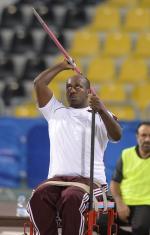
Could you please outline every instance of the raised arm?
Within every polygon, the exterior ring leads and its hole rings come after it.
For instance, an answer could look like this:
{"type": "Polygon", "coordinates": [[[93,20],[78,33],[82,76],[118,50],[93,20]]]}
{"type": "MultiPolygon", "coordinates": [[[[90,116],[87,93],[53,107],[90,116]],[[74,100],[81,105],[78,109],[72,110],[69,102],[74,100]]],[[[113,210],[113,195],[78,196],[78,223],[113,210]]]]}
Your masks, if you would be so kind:
{"type": "Polygon", "coordinates": [[[109,139],[116,141],[120,140],[122,133],[122,132],[121,128],[116,118],[108,112],[106,108],[99,98],[96,94],[92,92],[89,96],[89,104],[91,108],[98,112],[102,119],[104,123],[107,130],[107,132],[109,139]]]}
{"type": "Polygon", "coordinates": [[[54,79],[56,75],[62,71],[70,69],[73,69],[73,66],[69,64],[65,59],[64,61],[58,64],[51,68],[49,68],[40,73],[35,79],[34,82],[34,86],[36,94],[37,100],[39,107],[42,107],[46,105],[52,97],[53,95],[52,89],[51,91],[48,86],[53,79],[54,79]]]}

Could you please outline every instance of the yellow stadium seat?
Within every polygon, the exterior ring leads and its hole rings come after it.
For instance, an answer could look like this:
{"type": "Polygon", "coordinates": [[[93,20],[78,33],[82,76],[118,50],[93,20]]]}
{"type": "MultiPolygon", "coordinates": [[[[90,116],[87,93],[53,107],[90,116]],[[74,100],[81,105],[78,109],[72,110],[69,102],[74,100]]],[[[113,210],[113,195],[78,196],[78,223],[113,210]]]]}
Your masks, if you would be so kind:
{"type": "Polygon", "coordinates": [[[132,97],[131,97],[133,101],[137,104],[140,109],[143,110],[149,106],[150,106],[150,80],[149,82],[141,84],[137,86],[136,85],[132,93],[132,97]]]}
{"type": "Polygon", "coordinates": [[[100,57],[93,59],[90,63],[87,69],[87,77],[90,81],[98,83],[105,82],[109,82],[114,80],[115,78],[115,67],[114,60],[113,60],[109,58],[98,58],[100,57]]]}
{"type": "Polygon", "coordinates": [[[28,103],[27,104],[23,104],[15,107],[13,111],[13,115],[17,117],[29,117],[33,118],[38,116],[40,115],[36,106],[36,104],[28,103]]]}
{"type": "MultiPolygon", "coordinates": [[[[52,90],[54,94],[57,99],[61,99],[62,95],[62,91],[61,86],[62,88],[60,80],[56,79],[55,79],[48,85],[49,89],[51,89],[52,90]]],[[[36,102],[36,94],[34,89],[32,92],[32,97],[31,98],[33,102],[36,102]]]]}
{"type": "Polygon", "coordinates": [[[71,47],[69,52],[71,56],[76,57],[80,57],[91,56],[99,54],[101,46],[100,45],[100,39],[98,34],[90,31],[82,30],[84,31],[80,31],[76,32],[72,40],[71,47]]]}
{"type": "Polygon", "coordinates": [[[112,112],[119,120],[125,120],[129,121],[134,120],[138,118],[139,118],[139,114],[135,108],[133,107],[135,106],[129,105],[120,105],[116,104],[118,105],[111,105],[107,106],[109,105],[106,106],[108,110],[112,112]]]}
{"type": "Polygon", "coordinates": [[[150,1],[148,0],[140,0],[140,5],[141,7],[150,8],[150,1]]]}
{"type": "Polygon", "coordinates": [[[126,102],[127,100],[127,96],[126,92],[125,87],[123,84],[119,84],[116,82],[112,83],[111,83],[104,85],[101,86],[98,93],[99,97],[101,97],[101,99],[108,103],[115,102],[126,102]]]}
{"type": "Polygon", "coordinates": [[[66,83],[65,82],[69,79],[68,78],[73,76],[76,75],[76,72],[72,70],[67,70],[63,71],[56,76],[55,80],[58,80],[62,85],[66,83]]]}
{"type": "Polygon", "coordinates": [[[120,26],[120,13],[118,9],[117,8],[107,7],[103,7],[99,6],[101,7],[96,8],[96,11],[91,24],[90,26],[92,31],[110,31],[119,30],[120,26]]]}
{"type": "Polygon", "coordinates": [[[120,70],[119,81],[119,82],[123,82],[131,84],[142,83],[142,82],[147,80],[148,76],[148,67],[144,60],[142,59],[128,58],[130,59],[125,60],[122,65],[120,70]]]}
{"type": "Polygon", "coordinates": [[[135,9],[131,9],[127,12],[126,17],[124,24],[123,29],[129,32],[135,32],[144,31],[148,31],[150,28],[150,14],[148,10],[143,8],[133,8],[135,9]]]}
{"type": "Polygon", "coordinates": [[[116,7],[131,7],[137,5],[138,0],[108,0],[108,4],[112,5],[116,7]]]}
{"type": "Polygon", "coordinates": [[[54,80],[50,83],[48,87],[53,91],[53,93],[57,99],[61,100],[62,98],[62,91],[61,86],[59,81],[55,79],[56,80],[54,80]]]}
{"type": "Polygon", "coordinates": [[[140,57],[146,58],[150,57],[150,32],[145,34],[140,34],[137,40],[135,51],[135,56],[140,57]]]}
{"type": "Polygon", "coordinates": [[[131,42],[130,35],[125,33],[112,33],[107,36],[105,42],[103,54],[105,56],[116,57],[120,57],[128,55],[131,51],[131,42]]]}

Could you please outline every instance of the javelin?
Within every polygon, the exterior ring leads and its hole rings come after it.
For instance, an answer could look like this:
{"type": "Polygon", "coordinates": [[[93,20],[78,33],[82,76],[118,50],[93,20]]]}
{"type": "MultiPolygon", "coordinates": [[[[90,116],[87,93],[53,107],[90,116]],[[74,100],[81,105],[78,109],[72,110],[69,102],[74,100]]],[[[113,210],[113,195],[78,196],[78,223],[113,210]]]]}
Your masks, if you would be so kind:
{"type": "Polygon", "coordinates": [[[82,74],[79,69],[74,62],[74,60],[70,57],[68,53],[61,44],[58,40],[54,34],[44,21],[35,9],[34,7],[33,10],[34,14],[42,26],[45,31],[50,37],[54,42],[59,49],[62,53],[68,62],[69,63],[73,66],[75,71],[79,74],[82,75],[82,74]]]}

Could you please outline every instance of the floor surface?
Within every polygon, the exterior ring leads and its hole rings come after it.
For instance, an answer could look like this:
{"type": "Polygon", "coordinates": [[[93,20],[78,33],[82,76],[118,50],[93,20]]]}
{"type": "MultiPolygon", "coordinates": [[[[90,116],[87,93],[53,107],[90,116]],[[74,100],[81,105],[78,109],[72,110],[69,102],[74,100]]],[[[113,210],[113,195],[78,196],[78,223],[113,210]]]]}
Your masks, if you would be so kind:
{"type": "MultiPolygon", "coordinates": [[[[31,194],[32,190],[25,188],[21,188],[19,189],[0,189],[0,215],[16,215],[16,209],[17,199],[18,195],[23,193],[26,196],[27,202],[31,194]]],[[[24,233],[24,232],[23,228],[12,228],[0,227],[0,235],[23,235],[24,233]]]]}

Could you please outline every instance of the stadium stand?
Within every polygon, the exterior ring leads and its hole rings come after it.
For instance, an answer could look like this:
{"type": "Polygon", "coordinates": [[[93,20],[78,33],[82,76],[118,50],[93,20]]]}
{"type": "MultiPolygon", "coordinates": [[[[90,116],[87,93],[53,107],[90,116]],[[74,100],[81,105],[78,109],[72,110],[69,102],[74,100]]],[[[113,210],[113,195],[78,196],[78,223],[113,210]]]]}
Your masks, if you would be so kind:
{"type": "Polygon", "coordinates": [[[145,9],[137,7],[136,9],[136,7],[134,8],[129,10],[126,15],[124,24],[123,29],[126,31],[131,32],[148,31],[150,27],[150,15],[148,9],[145,9]]]}
{"type": "Polygon", "coordinates": [[[130,84],[134,83],[136,85],[137,83],[141,83],[147,81],[148,81],[148,67],[144,60],[141,58],[135,59],[137,58],[128,58],[123,62],[120,70],[119,81],[120,82],[122,82],[130,84]]]}
{"type": "Polygon", "coordinates": [[[0,80],[3,81],[10,77],[14,77],[15,75],[15,65],[13,60],[12,59],[5,56],[6,57],[1,57],[0,62],[0,80]]]}
{"type": "MultiPolygon", "coordinates": [[[[73,4],[83,6],[92,5],[90,6],[97,5],[95,4],[102,2],[98,0],[74,0],[73,4]]],[[[50,4],[57,5],[63,5],[72,3],[72,1],[70,0],[51,0],[50,3],[50,4]]]]}
{"type": "Polygon", "coordinates": [[[148,0],[141,0],[140,3],[141,8],[142,7],[149,8],[150,6],[150,1],[148,0]]]}
{"type": "Polygon", "coordinates": [[[123,104],[119,102],[113,103],[109,102],[109,105],[107,102],[107,106],[108,110],[109,110],[121,120],[131,121],[135,120],[139,120],[141,117],[138,109],[135,105],[131,104],[123,104]]]}
{"type": "Polygon", "coordinates": [[[87,57],[87,56],[91,57],[96,55],[100,53],[101,44],[100,39],[97,33],[91,33],[88,28],[87,30],[85,30],[77,31],[72,39],[70,51],[70,54],[76,58],[77,57],[87,57]]]}
{"type": "Polygon", "coordinates": [[[134,54],[136,57],[148,59],[150,56],[150,33],[142,33],[144,34],[140,34],[139,37],[138,37],[136,42],[134,54]]]}
{"type": "Polygon", "coordinates": [[[149,113],[150,107],[150,91],[149,93],[150,89],[150,82],[146,82],[135,86],[132,94],[132,98],[142,112],[141,111],[142,115],[142,119],[145,119],[148,113],[149,113]]]}
{"type": "Polygon", "coordinates": [[[2,93],[2,97],[5,105],[10,107],[12,106],[23,102],[26,96],[26,91],[24,86],[22,82],[20,81],[15,81],[13,78],[12,81],[7,80],[5,83],[1,93],[2,93]]]}
{"type": "Polygon", "coordinates": [[[90,61],[88,66],[87,69],[87,76],[91,82],[98,84],[101,84],[101,82],[106,83],[107,81],[107,83],[115,81],[115,77],[116,73],[115,64],[114,60],[113,60],[110,58],[105,58],[98,57],[94,58],[90,61]]]}
{"type": "Polygon", "coordinates": [[[9,5],[9,6],[2,9],[1,18],[0,27],[3,29],[16,29],[18,27],[22,27],[24,24],[25,23],[24,18],[23,12],[22,12],[20,7],[17,7],[17,5],[9,5]]]}
{"type": "Polygon", "coordinates": [[[121,16],[120,11],[116,8],[106,6],[102,7],[100,4],[100,6],[96,8],[95,14],[92,20],[90,27],[91,30],[97,32],[115,31],[119,30],[121,25],[121,16]]]}
{"type": "MultiPolygon", "coordinates": [[[[44,56],[45,55],[54,55],[59,54],[59,51],[57,47],[53,41],[51,40],[50,39],[48,35],[46,34],[43,39],[42,43],[41,44],[41,48],[39,48],[38,54],[42,55],[41,54],[44,56]]],[[[66,46],[66,39],[64,34],[62,33],[64,32],[57,32],[56,35],[57,33],[57,38],[61,44],[62,44],[65,49],[66,46]]]]}
{"type": "Polygon", "coordinates": [[[4,50],[4,44],[3,39],[1,33],[0,35],[0,50],[4,50]]]}
{"type": "Polygon", "coordinates": [[[36,0],[19,0],[15,3],[20,6],[29,5],[31,4],[32,5],[36,3],[36,0]]]}
{"type": "Polygon", "coordinates": [[[108,109],[109,110],[121,120],[133,120],[138,119],[140,118],[139,111],[139,106],[135,100],[131,101],[130,99],[131,95],[131,92],[128,87],[123,84],[121,84],[116,81],[117,82],[111,82],[104,84],[97,90],[97,94],[103,99],[104,103],[108,109]]]}
{"type": "Polygon", "coordinates": [[[15,31],[14,32],[10,41],[9,47],[8,49],[8,53],[11,54],[20,54],[20,55],[30,52],[28,51],[33,51],[34,49],[34,45],[35,47],[33,35],[30,31],[27,31],[23,29],[19,29],[15,31]]]}
{"type": "Polygon", "coordinates": [[[129,34],[118,32],[116,33],[108,34],[106,37],[104,45],[103,55],[109,57],[124,57],[130,54],[131,52],[132,45],[130,36],[129,35],[129,34]]]}
{"type": "MultiPolygon", "coordinates": [[[[20,72],[19,76],[10,69],[4,69],[7,77],[7,72],[11,73],[11,77],[17,81],[19,79],[29,83],[24,89],[28,89],[30,83],[34,78],[46,66],[38,65],[38,57],[51,65],[59,55],[59,51],[47,34],[43,30],[33,14],[31,7],[35,7],[42,17],[54,31],[57,35],[59,40],[75,60],[78,60],[82,70],[93,83],[99,86],[103,83],[113,81],[122,82],[127,84],[133,86],[140,82],[149,81],[149,32],[150,26],[149,1],[145,0],[114,0],[102,1],[92,0],[62,1],[64,0],[50,1],[46,0],[42,1],[19,1],[19,0],[1,10],[0,24],[2,29],[1,34],[3,43],[1,43],[2,51],[5,57],[11,59],[20,72]],[[23,62],[22,67],[17,65],[16,60],[17,56],[23,57],[23,62]],[[10,36],[8,41],[7,35],[8,31],[10,36]],[[15,24],[10,26],[6,23],[15,24]],[[3,24],[5,21],[6,25],[3,24]]],[[[58,85],[55,84],[56,93],[62,98],[63,88],[61,84],[61,79],[64,80],[67,73],[63,73],[62,76],[59,76],[58,85]]],[[[128,100],[128,102],[134,104],[135,100],[128,100]]],[[[26,93],[29,94],[30,88],[26,93]]],[[[27,103],[31,102],[28,99],[27,103]]]]}
{"type": "Polygon", "coordinates": [[[106,84],[102,86],[98,92],[98,94],[104,101],[106,103],[110,102],[110,96],[111,98],[111,102],[118,102],[127,103],[127,93],[123,84],[119,84],[116,82],[111,82],[113,83],[106,84]]]}
{"type": "Polygon", "coordinates": [[[61,84],[54,80],[53,80],[51,84],[49,86],[54,92],[55,97],[56,97],[60,100],[62,100],[62,96],[64,95],[64,90],[61,85],[61,84]]]}
{"type": "Polygon", "coordinates": [[[139,0],[108,0],[108,4],[111,4],[109,5],[114,6],[120,8],[132,7],[136,5],[137,5],[138,1],[139,0]]]}
{"type": "Polygon", "coordinates": [[[34,79],[40,72],[41,71],[45,69],[46,69],[46,63],[44,59],[44,58],[36,56],[37,57],[26,58],[26,60],[24,62],[22,70],[20,77],[20,80],[27,81],[33,81],[34,79]]]}
{"type": "Polygon", "coordinates": [[[23,106],[23,104],[15,106],[13,110],[12,116],[13,115],[16,117],[23,117],[34,118],[38,116],[39,116],[39,114],[36,107],[34,103],[25,103],[23,106]]]}
{"type": "Polygon", "coordinates": [[[77,29],[83,26],[87,23],[88,23],[88,18],[87,13],[85,9],[86,8],[83,8],[75,6],[71,6],[66,9],[66,12],[63,20],[62,27],[65,29],[77,29]]]}
{"type": "MultiPolygon", "coordinates": [[[[41,4],[35,7],[36,11],[38,11],[38,12],[42,18],[46,21],[48,25],[52,26],[57,23],[56,18],[56,17],[54,12],[52,8],[49,8],[46,4],[42,3],[41,4]]],[[[33,11],[30,16],[30,18],[28,24],[28,29],[32,30],[35,29],[41,29],[41,25],[40,24],[35,17],[33,13],[33,11]]]]}

